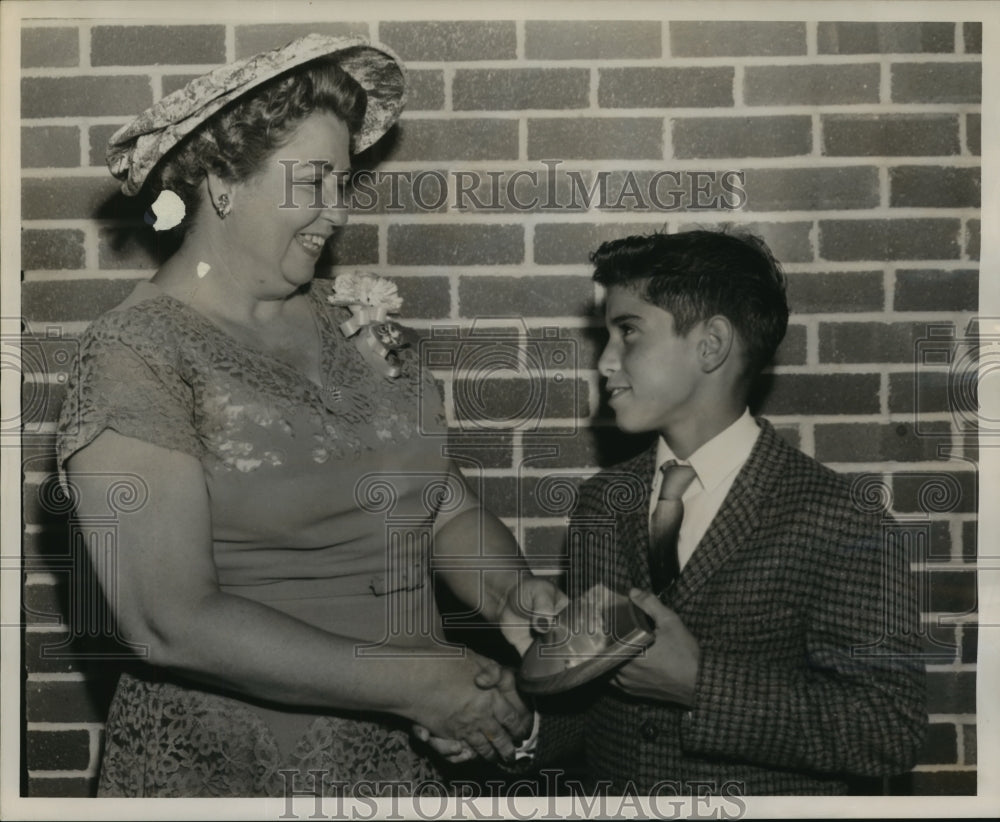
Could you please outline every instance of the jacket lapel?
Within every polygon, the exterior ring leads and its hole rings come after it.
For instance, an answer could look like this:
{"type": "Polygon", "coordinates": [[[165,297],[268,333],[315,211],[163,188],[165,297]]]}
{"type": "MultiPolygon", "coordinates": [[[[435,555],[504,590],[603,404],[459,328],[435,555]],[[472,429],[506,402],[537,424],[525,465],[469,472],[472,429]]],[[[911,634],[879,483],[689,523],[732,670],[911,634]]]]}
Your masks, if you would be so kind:
{"type": "Polygon", "coordinates": [[[668,604],[677,609],[683,607],[724,563],[732,553],[748,544],[750,536],[758,526],[763,503],[771,493],[784,461],[781,441],[771,425],[765,420],[758,420],[762,431],[747,461],[739,472],[722,505],[701,541],[671,589],[668,604]]]}
{"type": "Polygon", "coordinates": [[[615,553],[616,560],[615,579],[623,584],[618,586],[626,593],[631,586],[649,590],[652,584],[649,565],[649,509],[653,472],[655,468],[656,444],[622,466],[622,471],[641,480],[642,494],[641,503],[616,516],[616,522],[621,531],[616,537],[617,549],[615,553]]]}

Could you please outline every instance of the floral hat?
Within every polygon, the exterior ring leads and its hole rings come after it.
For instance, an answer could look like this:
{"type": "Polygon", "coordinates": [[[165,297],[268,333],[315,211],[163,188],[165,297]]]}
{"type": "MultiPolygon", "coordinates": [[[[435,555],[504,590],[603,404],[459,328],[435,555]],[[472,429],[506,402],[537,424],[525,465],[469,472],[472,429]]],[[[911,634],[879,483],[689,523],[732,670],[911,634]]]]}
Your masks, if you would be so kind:
{"type": "Polygon", "coordinates": [[[137,195],[149,173],[162,157],[183,138],[224,106],[265,82],[293,68],[315,59],[336,54],[340,67],[362,86],[367,94],[367,106],[362,126],[352,137],[352,150],[357,153],[374,144],[398,119],[406,100],[406,70],[398,57],[390,48],[359,37],[332,37],[313,33],[297,39],[286,45],[218,68],[163,98],[113,135],[108,144],[106,159],[112,174],[121,181],[123,194],[137,195]]]}

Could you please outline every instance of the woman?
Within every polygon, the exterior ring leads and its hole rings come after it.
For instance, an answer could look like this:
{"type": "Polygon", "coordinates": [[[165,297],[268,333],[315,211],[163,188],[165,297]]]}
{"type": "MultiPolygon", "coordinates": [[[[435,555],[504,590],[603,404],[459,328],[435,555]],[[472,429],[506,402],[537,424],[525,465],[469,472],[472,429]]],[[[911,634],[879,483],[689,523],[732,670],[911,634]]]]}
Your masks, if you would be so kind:
{"type": "Polygon", "coordinates": [[[176,224],[184,240],[168,261],[121,305],[93,323],[82,340],[79,381],[69,393],[60,425],[59,458],[76,501],[80,524],[108,515],[109,485],[130,475],[146,501],[118,517],[114,561],[95,549],[91,555],[123,634],[149,663],[122,676],[109,715],[99,791],[104,796],[276,796],[292,787],[312,789],[315,771],[323,772],[327,791],[344,791],[361,779],[409,784],[439,776],[435,766],[409,744],[413,724],[488,758],[509,757],[531,723],[507,673],[483,657],[442,644],[428,565],[429,539],[444,582],[524,651],[531,614],[554,614],[564,603],[552,586],[530,575],[508,531],[481,508],[439,446],[444,417],[439,398],[411,350],[392,352],[397,332],[380,321],[400,303],[391,284],[369,276],[332,284],[313,280],[314,266],[326,241],[347,221],[338,186],[350,168],[350,155],[374,143],[397,119],[405,98],[405,71],[389,50],[361,40],[310,35],[284,47],[217,70],[164,99],[111,138],[108,163],[127,195],[145,191],[155,196],[156,229],[176,224]],[[491,570],[478,570],[448,558],[484,554],[491,570]]]}

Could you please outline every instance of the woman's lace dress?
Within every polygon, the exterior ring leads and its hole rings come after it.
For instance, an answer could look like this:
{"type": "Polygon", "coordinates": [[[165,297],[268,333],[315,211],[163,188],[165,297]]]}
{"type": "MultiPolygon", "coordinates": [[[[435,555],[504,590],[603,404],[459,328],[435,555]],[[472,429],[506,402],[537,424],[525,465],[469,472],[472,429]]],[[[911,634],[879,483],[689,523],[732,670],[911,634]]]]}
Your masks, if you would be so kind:
{"type": "MultiPolygon", "coordinates": [[[[95,321],[82,338],[78,377],[70,387],[59,425],[59,464],[106,429],[196,457],[201,462],[210,501],[214,558],[221,589],[268,605],[331,632],[358,639],[359,653],[379,653],[381,641],[432,645],[441,630],[427,569],[428,537],[435,518],[473,503],[444,478],[444,417],[439,395],[414,346],[402,353],[403,374],[394,380],[376,374],[338,327],[350,314],[328,303],[333,283],[317,279],[307,289],[322,341],[322,386],[282,361],[240,343],[190,307],[150,283],[142,283],[124,304],[95,321]]],[[[121,677],[108,717],[99,791],[103,796],[280,796],[294,777],[296,790],[312,790],[313,771],[323,772],[328,793],[363,780],[413,783],[437,777],[434,766],[411,748],[407,725],[389,716],[309,713],[214,692],[145,666],[121,677]]]]}

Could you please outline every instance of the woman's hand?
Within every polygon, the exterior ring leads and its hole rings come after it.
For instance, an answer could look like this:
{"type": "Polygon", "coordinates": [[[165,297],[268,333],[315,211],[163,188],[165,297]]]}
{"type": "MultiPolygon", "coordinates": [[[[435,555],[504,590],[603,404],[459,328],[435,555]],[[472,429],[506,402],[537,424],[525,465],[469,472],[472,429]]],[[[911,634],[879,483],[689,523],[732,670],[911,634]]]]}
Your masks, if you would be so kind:
{"type": "Polygon", "coordinates": [[[522,575],[507,591],[501,602],[498,620],[503,635],[515,648],[521,656],[525,655],[533,640],[532,631],[539,633],[547,633],[554,623],[554,617],[567,607],[568,596],[543,577],[522,575]]]}
{"type": "Polygon", "coordinates": [[[454,662],[432,661],[439,673],[437,687],[426,688],[419,696],[419,703],[414,711],[415,734],[425,741],[431,741],[434,748],[452,761],[464,761],[476,755],[493,762],[498,755],[504,759],[513,759],[516,745],[531,732],[532,716],[517,694],[512,672],[493,661],[467,650],[465,659],[460,662],[461,671],[455,671],[454,662]]]}
{"type": "MultiPolygon", "coordinates": [[[[477,752],[464,740],[435,736],[424,726],[417,724],[412,729],[415,736],[428,745],[439,755],[452,764],[460,764],[476,758],[477,752]]],[[[474,682],[477,687],[484,690],[496,688],[510,701],[522,704],[516,689],[513,672],[492,660],[484,659],[484,664],[474,678],[474,682]]],[[[530,733],[530,723],[527,729],[530,733]]]]}

